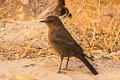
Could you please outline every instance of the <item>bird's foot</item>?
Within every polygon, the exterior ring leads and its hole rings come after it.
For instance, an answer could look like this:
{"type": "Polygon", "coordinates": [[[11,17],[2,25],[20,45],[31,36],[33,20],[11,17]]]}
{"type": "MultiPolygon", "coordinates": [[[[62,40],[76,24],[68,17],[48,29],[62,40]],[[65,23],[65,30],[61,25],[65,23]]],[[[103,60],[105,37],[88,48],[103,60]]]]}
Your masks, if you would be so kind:
{"type": "Polygon", "coordinates": [[[67,73],[65,72],[57,71],[59,72],[56,73],[65,74],[67,73]]]}
{"type": "Polygon", "coordinates": [[[61,71],[56,72],[59,73],[61,73],[61,71]]]}

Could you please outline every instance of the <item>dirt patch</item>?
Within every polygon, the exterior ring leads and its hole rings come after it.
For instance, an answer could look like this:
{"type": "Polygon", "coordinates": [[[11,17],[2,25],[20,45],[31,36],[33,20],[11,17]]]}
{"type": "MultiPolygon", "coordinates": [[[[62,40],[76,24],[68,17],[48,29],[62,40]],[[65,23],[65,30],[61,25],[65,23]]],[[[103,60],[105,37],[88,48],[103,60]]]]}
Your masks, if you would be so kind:
{"type": "MultiPolygon", "coordinates": [[[[81,61],[75,59],[71,59],[69,64],[68,69],[70,69],[70,71],[65,70],[61,70],[66,74],[59,74],[55,72],[57,72],[60,61],[54,56],[49,56],[47,57],[41,57],[33,59],[23,59],[11,61],[0,61],[0,71],[1,71],[0,75],[0,79],[3,80],[14,80],[14,75],[18,75],[23,76],[28,78],[32,78],[40,80],[51,80],[49,79],[56,80],[88,80],[119,80],[120,78],[120,61],[112,60],[102,59],[96,62],[91,62],[99,73],[99,75],[96,75],[96,76],[91,73],[81,61]]],[[[64,61],[63,68],[65,67],[66,61],[65,59],[64,61]]]]}

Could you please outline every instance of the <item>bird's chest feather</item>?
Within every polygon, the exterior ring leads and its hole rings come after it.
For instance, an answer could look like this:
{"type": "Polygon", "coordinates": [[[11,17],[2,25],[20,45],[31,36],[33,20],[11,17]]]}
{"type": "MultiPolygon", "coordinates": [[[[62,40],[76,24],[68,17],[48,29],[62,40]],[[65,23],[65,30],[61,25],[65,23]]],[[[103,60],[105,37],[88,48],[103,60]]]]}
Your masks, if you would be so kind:
{"type": "Polygon", "coordinates": [[[56,41],[58,38],[57,34],[56,36],[56,31],[49,31],[48,33],[48,37],[49,43],[50,45],[55,47],[57,44],[56,45],[56,41]]]}

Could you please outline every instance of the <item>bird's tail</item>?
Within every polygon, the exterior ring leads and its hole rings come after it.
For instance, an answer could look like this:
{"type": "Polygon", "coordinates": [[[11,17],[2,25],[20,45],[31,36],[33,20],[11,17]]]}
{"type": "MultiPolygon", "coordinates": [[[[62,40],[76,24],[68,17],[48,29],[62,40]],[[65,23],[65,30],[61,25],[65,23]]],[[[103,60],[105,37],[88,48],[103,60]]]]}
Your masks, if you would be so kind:
{"type": "Polygon", "coordinates": [[[75,54],[75,57],[81,60],[88,68],[94,75],[97,75],[98,73],[95,69],[88,61],[85,57],[85,56],[79,54],[75,54]]]}

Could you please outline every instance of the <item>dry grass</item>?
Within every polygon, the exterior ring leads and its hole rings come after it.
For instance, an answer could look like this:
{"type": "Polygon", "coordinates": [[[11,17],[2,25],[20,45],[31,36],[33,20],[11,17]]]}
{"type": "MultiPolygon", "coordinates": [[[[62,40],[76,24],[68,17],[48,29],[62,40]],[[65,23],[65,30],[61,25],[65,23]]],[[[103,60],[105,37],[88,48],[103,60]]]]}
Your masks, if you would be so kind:
{"type": "MultiPolygon", "coordinates": [[[[118,50],[120,50],[120,17],[120,4],[119,0],[114,1],[112,0],[111,1],[105,0],[97,0],[99,1],[95,3],[95,1],[91,2],[86,0],[83,0],[83,2],[79,1],[73,1],[74,5],[71,7],[70,3],[68,3],[68,10],[70,7],[70,11],[72,14],[72,18],[70,22],[65,25],[67,26],[75,26],[73,27],[78,28],[74,31],[70,30],[74,35],[75,39],[80,43],[85,50],[92,53],[109,53],[114,52],[118,50]],[[73,11],[72,7],[76,7],[73,11]]],[[[62,22],[66,21],[68,20],[65,20],[62,22]]]]}

